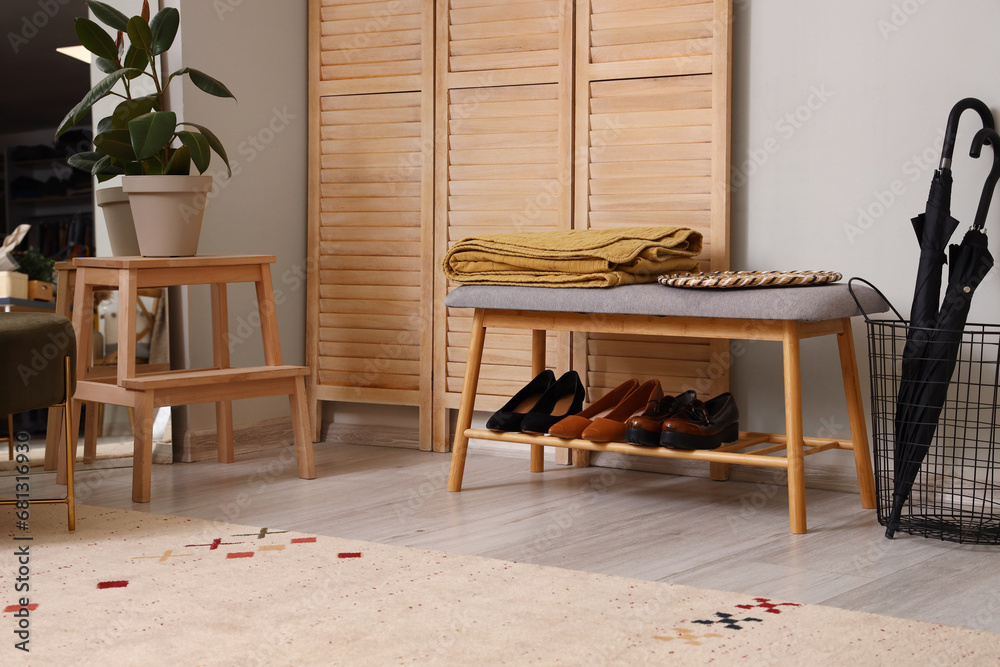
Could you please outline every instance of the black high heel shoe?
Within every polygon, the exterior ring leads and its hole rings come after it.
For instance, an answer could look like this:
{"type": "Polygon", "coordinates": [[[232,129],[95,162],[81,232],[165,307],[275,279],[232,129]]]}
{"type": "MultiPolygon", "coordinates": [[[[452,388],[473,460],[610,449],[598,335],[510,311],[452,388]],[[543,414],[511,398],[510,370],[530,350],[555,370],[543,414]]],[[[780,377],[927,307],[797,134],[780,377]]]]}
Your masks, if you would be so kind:
{"type": "Polygon", "coordinates": [[[567,416],[582,412],[586,391],[577,371],[569,371],[561,376],[526,414],[521,423],[521,432],[544,434],[548,432],[549,428],[567,416]]]}
{"type": "Polygon", "coordinates": [[[527,412],[535,406],[550,387],[557,383],[553,371],[546,369],[535,377],[524,387],[520,390],[499,410],[490,417],[486,424],[488,430],[507,432],[518,432],[522,430],[522,420],[527,412]]]}

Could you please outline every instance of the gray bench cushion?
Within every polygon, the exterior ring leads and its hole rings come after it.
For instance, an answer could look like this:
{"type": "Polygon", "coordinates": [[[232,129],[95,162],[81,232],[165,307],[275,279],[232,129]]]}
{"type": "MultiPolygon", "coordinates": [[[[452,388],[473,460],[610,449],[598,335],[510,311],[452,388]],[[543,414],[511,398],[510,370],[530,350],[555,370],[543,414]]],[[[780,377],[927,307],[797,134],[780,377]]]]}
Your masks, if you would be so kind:
{"type": "MultiPolygon", "coordinates": [[[[444,300],[447,307],[567,312],[778,320],[819,321],[862,315],[844,283],[808,286],[738,289],[689,289],[668,287],[655,283],[605,288],[558,288],[480,285],[466,285],[455,288],[444,300]]],[[[868,314],[886,312],[889,307],[870,287],[855,284],[854,290],[868,314]]]]}

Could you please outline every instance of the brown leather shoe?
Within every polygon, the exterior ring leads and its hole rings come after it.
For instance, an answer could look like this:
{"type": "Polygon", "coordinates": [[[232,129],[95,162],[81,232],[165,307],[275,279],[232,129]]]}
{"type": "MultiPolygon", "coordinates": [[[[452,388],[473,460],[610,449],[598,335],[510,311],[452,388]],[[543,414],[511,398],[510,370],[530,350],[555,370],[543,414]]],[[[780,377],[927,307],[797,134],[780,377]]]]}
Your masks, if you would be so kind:
{"type": "Polygon", "coordinates": [[[650,401],[641,415],[632,417],[626,421],[624,436],[627,442],[643,446],[659,447],[663,421],[672,415],[679,409],[696,399],[696,393],[692,390],[688,390],[677,396],[665,396],[658,401],[650,401]]]}
{"type": "Polygon", "coordinates": [[[660,440],[661,446],[677,449],[690,450],[708,450],[718,448],[722,443],[738,440],[739,436],[738,420],[740,415],[731,393],[726,392],[704,403],[698,400],[693,401],[663,422],[660,440]]]}
{"type": "Polygon", "coordinates": [[[549,428],[549,434],[556,437],[569,439],[580,438],[584,430],[591,425],[594,418],[604,416],[613,410],[640,385],[637,379],[630,379],[610,391],[577,414],[566,417],[549,428]]]}
{"type": "Polygon", "coordinates": [[[663,396],[661,385],[658,380],[650,380],[639,387],[625,398],[618,406],[604,417],[594,419],[592,424],[582,431],[581,438],[597,442],[619,442],[624,440],[625,422],[641,410],[651,401],[659,401],[663,396]]]}

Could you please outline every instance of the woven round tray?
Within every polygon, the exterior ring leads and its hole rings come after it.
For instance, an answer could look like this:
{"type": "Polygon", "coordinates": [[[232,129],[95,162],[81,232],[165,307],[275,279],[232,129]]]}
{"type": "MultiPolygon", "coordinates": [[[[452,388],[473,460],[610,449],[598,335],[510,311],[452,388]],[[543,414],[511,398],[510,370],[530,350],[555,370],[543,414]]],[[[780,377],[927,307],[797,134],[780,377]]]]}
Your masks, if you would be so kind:
{"type": "Polygon", "coordinates": [[[658,277],[659,283],[672,287],[695,288],[734,288],[796,286],[821,284],[839,281],[843,277],[840,273],[825,271],[718,271],[709,273],[690,273],[671,275],[662,275],[658,277]]]}

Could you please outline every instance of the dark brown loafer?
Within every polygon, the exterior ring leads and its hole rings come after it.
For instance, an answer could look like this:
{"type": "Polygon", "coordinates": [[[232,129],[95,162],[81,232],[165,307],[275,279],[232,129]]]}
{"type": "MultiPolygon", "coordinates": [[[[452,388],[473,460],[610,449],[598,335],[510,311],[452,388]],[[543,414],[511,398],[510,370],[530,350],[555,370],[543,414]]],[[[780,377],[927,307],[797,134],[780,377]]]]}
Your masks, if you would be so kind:
{"type": "Polygon", "coordinates": [[[624,437],[627,442],[638,445],[654,447],[660,446],[660,440],[663,421],[679,409],[696,399],[696,393],[691,389],[677,396],[665,396],[658,401],[650,401],[641,415],[629,418],[625,423],[624,437]]]}
{"type": "Polygon", "coordinates": [[[706,402],[696,400],[676,412],[669,418],[663,421],[659,445],[669,448],[687,450],[707,450],[714,449],[726,442],[731,442],[739,439],[738,410],[731,393],[726,392],[706,402]]]}

